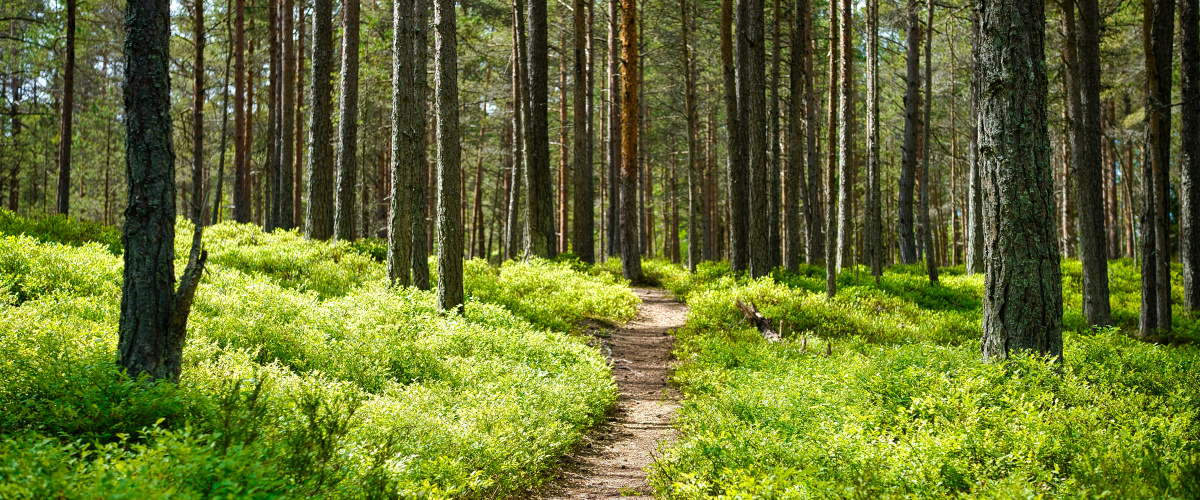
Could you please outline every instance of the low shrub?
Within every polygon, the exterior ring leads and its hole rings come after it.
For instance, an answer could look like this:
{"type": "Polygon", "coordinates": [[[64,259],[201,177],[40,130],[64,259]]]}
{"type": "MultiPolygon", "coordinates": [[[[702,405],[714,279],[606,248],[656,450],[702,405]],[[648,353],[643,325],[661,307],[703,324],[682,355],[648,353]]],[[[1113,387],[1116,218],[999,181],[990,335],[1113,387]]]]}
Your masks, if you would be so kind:
{"type": "Polygon", "coordinates": [[[7,209],[0,208],[0,235],[24,235],[42,242],[51,242],[78,247],[90,243],[98,243],[115,256],[122,253],[121,233],[116,228],[93,222],[85,221],[63,215],[36,217],[23,217],[7,209]]]}

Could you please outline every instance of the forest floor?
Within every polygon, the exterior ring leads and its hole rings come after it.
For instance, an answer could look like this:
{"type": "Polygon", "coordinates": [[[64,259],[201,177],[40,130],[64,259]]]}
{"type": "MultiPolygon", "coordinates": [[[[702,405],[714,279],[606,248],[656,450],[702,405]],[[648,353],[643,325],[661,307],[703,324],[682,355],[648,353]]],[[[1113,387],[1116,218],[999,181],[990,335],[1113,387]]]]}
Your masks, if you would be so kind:
{"type": "Polygon", "coordinates": [[[682,326],[686,320],[687,306],[673,297],[670,292],[659,289],[634,289],[635,294],[643,301],[635,320],[615,330],[603,331],[599,339],[606,354],[610,348],[614,374],[619,390],[618,402],[609,419],[588,436],[577,451],[566,459],[557,479],[540,497],[546,500],[559,499],[653,498],[645,469],[652,463],[660,441],[674,438],[675,432],[671,425],[678,408],[678,392],[668,384],[668,379],[674,339],[671,331],[682,326]]]}

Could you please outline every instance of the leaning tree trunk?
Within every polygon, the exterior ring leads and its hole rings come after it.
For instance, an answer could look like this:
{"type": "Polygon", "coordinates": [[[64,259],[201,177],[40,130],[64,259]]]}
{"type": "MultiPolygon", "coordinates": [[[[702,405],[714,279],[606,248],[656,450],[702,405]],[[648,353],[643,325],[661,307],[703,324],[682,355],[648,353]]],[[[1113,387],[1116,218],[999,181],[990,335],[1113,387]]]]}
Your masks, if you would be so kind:
{"type": "Polygon", "coordinates": [[[306,233],[309,238],[319,240],[328,240],[333,234],[334,197],[333,156],[330,142],[332,135],[331,115],[332,111],[330,74],[332,70],[332,0],[313,0],[313,12],[311,97],[308,154],[308,170],[309,180],[307,192],[306,233]]]}
{"type": "Polygon", "coordinates": [[[1138,334],[1144,338],[1171,339],[1169,258],[1170,252],[1167,221],[1169,177],[1173,33],[1175,2],[1170,0],[1144,0],[1143,41],[1146,60],[1146,108],[1143,170],[1145,177],[1143,181],[1142,254],[1142,303],[1138,334]]]}
{"type": "Polygon", "coordinates": [[[900,262],[904,264],[912,264],[917,262],[917,243],[914,228],[913,194],[917,165],[920,76],[920,45],[922,38],[918,14],[919,9],[917,0],[908,0],[905,13],[907,26],[906,89],[904,98],[905,108],[905,121],[899,185],[898,216],[898,241],[900,262]]]}
{"type": "Polygon", "coordinates": [[[855,146],[853,133],[854,81],[852,61],[853,39],[852,8],[850,0],[841,0],[839,48],[839,107],[839,138],[838,167],[839,171],[838,202],[838,225],[836,261],[838,270],[852,265],[852,249],[854,236],[852,210],[854,191],[854,168],[855,146]]]}
{"type": "MultiPolygon", "coordinates": [[[[1073,118],[1077,127],[1073,132],[1075,159],[1075,193],[1079,255],[1082,267],[1083,312],[1090,325],[1105,326],[1111,322],[1107,265],[1107,238],[1105,225],[1104,182],[1104,170],[1101,146],[1100,59],[1100,18],[1098,0],[1078,0],[1080,12],[1078,38],[1077,64],[1074,74],[1080,102],[1079,114],[1073,118]]],[[[1074,9],[1064,9],[1064,15],[1074,9]]]]}
{"type": "MultiPolygon", "coordinates": [[[[1200,219],[1200,186],[1195,186],[1200,180],[1200,3],[1196,0],[1181,0],[1179,17],[1181,36],[1181,94],[1184,98],[1181,109],[1181,187],[1180,202],[1181,206],[1180,241],[1185,306],[1191,310],[1200,309],[1200,253],[1200,230],[1196,227],[1200,219]]],[[[1093,6],[1081,8],[1084,30],[1088,30],[1088,8],[1094,9],[1095,0],[1084,0],[1084,3],[1092,2],[1093,6]]]]}
{"type": "Polygon", "coordinates": [[[122,236],[124,264],[118,335],[118,364],[134,377],[145,374],[154,379],[178,382],[181,369],[188,314],[207,256],[200,248],[201,225],[196,226],[189,262],[176,291],[174,269],[175,206],[174,159],[170,105],[169,51],[170,37],[170,3],[166,0],[128,1],[125,16],[124,121],[126,128],[126,167],[128,202],[122,236]]]}
{"type": "Polygon", "coordinates": [[[359,0],[342,0],[342,58],[338,141],[336,195],[334,222],[334,239],[351,241],[355,239],[355,211],[357,188],[358,110],[359,52],[359,0]]]}
{"type": "Polygon", "coordinates": [[[588,112],[589,92],[587,41],[588,28],[586,22],[588,5],[592,0],[574,0],[574,94],[573,98],[574,156],[573,184],[574,196],[572,245],[577,256],[584,262],[590,264],[595,262],[594,247],[593,169],[590,144],[591,140],[589,122],[591,117],[588,112]]]}
{"type": "Polygon", "coordinates": [[[530,0],[528,4],[527,17],[530,33],[527,41],[526,68],[529,107],[526,119],[526,170],[525,251],[526,257],[553,258],[556,252],[554,234],[554,194],[552,188],[548,127],[548,28],[546,0],[530,0]]]}
{"type": "Polygon", "coordinates": [[[1051,150],[1046,121],[1047,80],[1044,47],[1045,17],[1041,0],[982,0],[979,4],[980,27],[978,73],[981,93],[979,152],[983,177],[988,180],[984,197],[984,231],[986,270],[984,298],[982,348],[984,361],[1005,360],[1014,351],[1029,351],[1062,359],[1062,301],[1060,259],[1054,221],[1051,150]]]}
{"type": "Polygon", "coordinates": [[[931,52],[933,28],[932,29],[934,0],[929,0],[927,6],[927,16],[925,46],[924,110],[921,124],[922,136],[920,151],[920,156],[922,164],[920,171],[920,216],[919,226],[923,229],[922,234],[928,279],[933,286],[938,284],[937,252],[933,245],[934,226],[930,223],[929,210],[929,195],[932,179],[930,174],[932,142],[932,123],[931,119],[932,87],[931,52]]]}
{"type": "Polygon", "coordinates": [[[622,0],[622,11],[620,37],[621,47],[622,117],[622,161],[620,189],[621,217],[620,223],[621,239],[622,274],[625,279],[635,282],[642,280],[641,256],[638,246],[637,221],[638,147],[639,120],[638,107],[638,66],[639,52],[637,22],[637,12],[635,0],[622,0]]]}
{"type": "Polygon", "coordinates": [[[188,215],[196,225],[202,225],[206,199],[203,187],[203,110],[205,94],[204,87],[204,53],[205,41],[203,0],[193,0],[193,28],[194,48],[193,71],[192,142],[191,203],[188,210],[188,215]]]}
{"type": "Polygon", "coordinates": [[[71,182],[71,154],[73,139],[74,79],[75,65],[75,41],[77,0],[66,0],[67,15],[66,24],[65,57],[63,77],[63,86],[58,156],[57,203],[57,213],[65,215],[69,214],[71,182]]]}
{"type": "Polygon", "coordinates": [[[454,0],[437,0],[434,12],[435,39],[435,97],[437,104],[437,156],[438,186],[437,221],[438,239],[438,272],[437,291],[439,308],[444,311],[461,310],[463,302],[463,240],[464,236],[461,206],[462,195],[460,183],[461,172],[458,112],[456,17],[454,0]]]}

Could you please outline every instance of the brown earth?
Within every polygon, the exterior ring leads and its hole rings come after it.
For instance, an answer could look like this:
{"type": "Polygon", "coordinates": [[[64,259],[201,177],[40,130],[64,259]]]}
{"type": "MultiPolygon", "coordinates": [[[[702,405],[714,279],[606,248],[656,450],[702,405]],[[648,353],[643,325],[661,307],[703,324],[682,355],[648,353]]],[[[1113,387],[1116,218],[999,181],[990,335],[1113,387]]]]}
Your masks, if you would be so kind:
{"type": "Polygon", "coordinates": [[[670,331],[683,325],[688,308],[664,290],[650,289],[633,289],[643,302],[635,319],[621,328],[598,335],[602,350],[610,356],[619,392],[617,404],[608,421],[584,438],[584,442],[576,452],[565,459],[558,479],[537,497],[545,500],[564,499],[653,498],[647,479],[646,468],[653,462],[659,443],[674,438],[672,422],[678,407],[678,393],[667,384],[674,338],[670,331]]]}

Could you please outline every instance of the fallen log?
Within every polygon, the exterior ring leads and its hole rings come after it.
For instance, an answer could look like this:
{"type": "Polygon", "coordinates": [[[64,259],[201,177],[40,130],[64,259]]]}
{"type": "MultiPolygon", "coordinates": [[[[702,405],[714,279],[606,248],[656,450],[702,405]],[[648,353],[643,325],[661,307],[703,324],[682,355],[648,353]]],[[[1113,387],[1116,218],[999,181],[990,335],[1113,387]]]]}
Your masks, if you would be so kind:
{"type": "Polygon", "coordinates": [[[739,300],[735,302],[736,307],[741,311],[746,319],[752,322],[768,342],[780,342],[781,336],[773,327],[770,320],[761,314],[753,304],[748,305],[739,300]]]}

